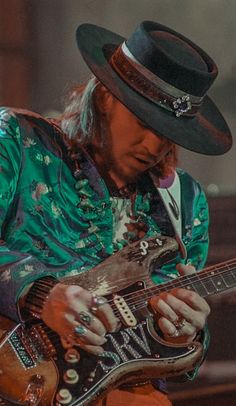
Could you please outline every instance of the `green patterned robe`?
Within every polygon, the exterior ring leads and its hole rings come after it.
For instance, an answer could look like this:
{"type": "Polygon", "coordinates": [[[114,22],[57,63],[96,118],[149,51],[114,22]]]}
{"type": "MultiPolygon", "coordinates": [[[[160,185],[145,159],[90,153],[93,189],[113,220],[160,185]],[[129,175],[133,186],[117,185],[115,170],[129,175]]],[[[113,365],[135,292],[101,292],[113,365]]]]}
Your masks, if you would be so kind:
{"type": "MultiPolygon", "coordinates": [[[[0,111],[0,228],[1,232],[0,249],[0,312],[18,322],[20,318],[17,306],[18,300],[25,287],[38,278],[49,275],[59,278],[66,275],[73,275],[93,267],[127,243],[125,240],[115,244],[112,239],[113,219],[109,191],[90,158],[78,151],[79,170],[75,170],[69,158],[61,135],[56,126],[34,113],[22,110],[13,110],[4,107],[0,111]]],[[[197,269],[201,269],[205,264],[208,248],[208,209],[205,196],[199,184],[184,171],[178,170],[181,185],[183,241],[187,251],[187,258],[183,260],[180,255],[171,263],[153,272],[152,278],[155,283],[161,283],[177,276],[175,266],[177,262],[191,262],[197,269]]],[[[146,237],[162,234],[173,236],[173,229],[160,198],[147,173],[139,182],[134,209],[137,219],[146,225],[146,237]]],[[[208,335],[205,333],[204,344],[206,349],[208,344],[208,335]]]]}

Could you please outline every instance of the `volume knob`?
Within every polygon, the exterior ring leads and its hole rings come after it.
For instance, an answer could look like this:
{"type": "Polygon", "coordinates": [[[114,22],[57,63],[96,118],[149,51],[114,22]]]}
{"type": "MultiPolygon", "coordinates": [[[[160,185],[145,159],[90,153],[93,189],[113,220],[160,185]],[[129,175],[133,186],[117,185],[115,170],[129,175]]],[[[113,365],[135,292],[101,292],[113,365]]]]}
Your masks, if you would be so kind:
{"type": "Polygon", "coordinates": [[[64,377],[64,381],[69,384],[74,384],[78,382],[79,378],[79,376],[75,369],[69,369],[65,372],[64,377]]]}
{"type": "Polygon", "coordinates": [[[61,390],[57,393],[56,398],[59,403],[63,405],[65,404],[65,405],[70,403],[72,399],[72,396],[69,390],[65,389],[59,389],[61,390]]]}
{"type": "Polygon", "coordinates": [[[69,363],[75,363],[79,362],[80,358],[80,355],[78,351],[74,348],[71,348],[67,350],[65,354],[65,360],[69,363]]]}

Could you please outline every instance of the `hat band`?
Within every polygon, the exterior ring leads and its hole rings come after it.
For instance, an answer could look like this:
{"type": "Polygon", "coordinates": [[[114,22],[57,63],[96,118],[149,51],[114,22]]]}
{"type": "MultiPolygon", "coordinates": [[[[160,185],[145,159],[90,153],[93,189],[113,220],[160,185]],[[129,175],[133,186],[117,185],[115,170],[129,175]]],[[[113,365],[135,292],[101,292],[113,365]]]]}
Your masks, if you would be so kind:
{"type": "Polygon", "coordinates": [[[115,70],[129,86],[154,103],[163,108],[176,114],[176,117],[185,116],[194,116],[198,111],[204,98],[188,94],[168,83],[164,81],[156,75],[154,74],[138,61],[136,59],[129,50],[124,42],[121,46],[119,46],[110,59],[110,63],[115,70]]]}

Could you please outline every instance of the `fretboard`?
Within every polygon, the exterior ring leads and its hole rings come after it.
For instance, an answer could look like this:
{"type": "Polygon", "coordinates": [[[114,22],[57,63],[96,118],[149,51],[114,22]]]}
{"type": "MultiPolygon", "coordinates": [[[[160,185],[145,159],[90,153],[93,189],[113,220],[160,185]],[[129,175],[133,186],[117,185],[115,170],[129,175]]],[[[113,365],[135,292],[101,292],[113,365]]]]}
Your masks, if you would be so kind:
{"type": "Polygon", "coordinates": [[[189,275],[181,276],[169,282],[160,285],[145,289],[141,292],[139,292],[139,300],[149,300],[152,296],[160,294],[160,293],[169,291],[175,288],[183,288],[193,290],[197,292],[200,296],[205,297],[220,293],[236,286],[236,259],[231,259],[231,260],[206,268],[199,272],[189,275]]]}

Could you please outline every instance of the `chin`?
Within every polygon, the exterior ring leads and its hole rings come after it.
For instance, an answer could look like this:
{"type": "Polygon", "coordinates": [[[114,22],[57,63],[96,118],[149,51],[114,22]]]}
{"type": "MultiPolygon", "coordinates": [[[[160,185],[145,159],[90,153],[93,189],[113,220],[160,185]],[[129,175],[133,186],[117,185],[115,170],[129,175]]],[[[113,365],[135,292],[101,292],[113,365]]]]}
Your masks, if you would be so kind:
{"type": "Polygon", "coordinates": [[[132,174],[131,172],[125,173],[124,172],[123,179],[126,183],[128,182],[132,182],[136,181],[136,180],[140,174],[144,172],[142,171],[132,171],[132,174]]]}
{"type": "Polygon", "coordinates": [[[128,166],[120,165],[116,165],[115,177],[119,179],[122,183],[128,183],[135,182],[139,175],[147,170],[148,169],[142,170],[128,166]]]}

